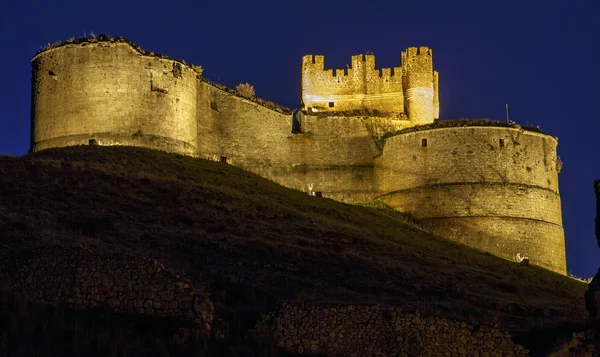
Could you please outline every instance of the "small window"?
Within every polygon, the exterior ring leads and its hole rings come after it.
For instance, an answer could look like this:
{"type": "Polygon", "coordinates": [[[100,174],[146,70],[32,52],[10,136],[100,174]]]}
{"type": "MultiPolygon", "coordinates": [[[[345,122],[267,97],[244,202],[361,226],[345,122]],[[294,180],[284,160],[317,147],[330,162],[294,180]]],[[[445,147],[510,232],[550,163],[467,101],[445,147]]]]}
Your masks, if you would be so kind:
{"type": "Polygon", "coordinates": [[[421,142],[422,147],[427,147],[427,139],[422,139],[421,142]]]}
{"type": "Polygon", "coordinates": [[[329,102],[329,106],[330,108],[334,107],[334,102],[329,102]]]}
{"type": "Polygon", "coordinates": [[[505,146],[504,139],[499,139],[499,145],[500,147],[504,147],[505,146]]]}
{"type": "Polygon", "coordinates": [[[320,191],[316,191],[315,194],[316,197],[322,197],[322,192],[320,191]]]}
{"type": "Polygon", "coordinates": [[[215,101],[211,101],[210,104],[210,108],[213,110],[218,111],[218,107],[216,102],[215,101]]]}
{"type": "Polygon", "coordinates": [[[227,163],[227,157],[225,156],[221,156],[220,158],[220,162],[225,163],[227,163]]]}
{"type": "Polygon", "coordinates": [[[94,139],[90,139],[89,141],[89,145],[97,145],[97,141],[94,139]]]}

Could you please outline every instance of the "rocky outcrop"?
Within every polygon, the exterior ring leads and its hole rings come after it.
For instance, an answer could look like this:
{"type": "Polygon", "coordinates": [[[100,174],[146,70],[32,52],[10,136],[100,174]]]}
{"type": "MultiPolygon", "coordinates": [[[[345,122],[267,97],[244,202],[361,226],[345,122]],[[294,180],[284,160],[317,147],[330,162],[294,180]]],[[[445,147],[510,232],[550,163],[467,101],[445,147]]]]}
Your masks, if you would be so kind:
{"type": "MultiPolygon", "coordinates": [[[[590,325],[586,326],[585,330],[574,332],[569,340],[559,344],[550,355],[553,357],[584,356],[595,357],[600,357],[600,267],[597,273],[588,286],[588,289],[585,294],[585,304],[590,316],[590,325]]],[[[596,208],[595,231],[597,241],[600,247],[600,180],[594,181],[594,188],[596,196],[596,208]]]]}
{"type": "Polygon", "coordinates": [[[63,305],[70,308],[81,309],[104,309],[114,312],[130,312],[147,315],[174,318],[189,322],[204,334],[208,334],[213,317],[213,306],[202,286],[192,287],[159,263],[150,259],[115,253],[96,253],[79,248],[67,248],[59,246],[51,246],[29,250],[14,258],[4,262],[0,274],[0,280],[6,291],[21,296],[27,301],[49,305],[63,305]]]}
{"type": "Polygon", "coordinates": [[[548,356],[551,357],[571,357],[575,356],[596,357],[600,357],[600,330],[597,328],[590,328],[583,331],[574,332],[569,340],[559,344],[548,356]]]}
{"type": "MultiPolygon", "coordinates": [[[[585,298],[586,308],[590,315],[592,321],[600,325],[600,267],[597,273],[590,283],[585,294],[585,298]]],[[[595,230],[596,237],[599,247],[600,245],[600,180],[596,180],[594,183],[594,187],[596,198],[596,207],[595,230]]]]}
{"type": "Polygon", "coordinates": [[[600,267],[597,273],[588,286],[588,289],[585,294],[585,298],[586,308],[590,315],[591,321],[595,323],[600,325],[600,267]]]}
{"type": "Polygon", "coordinates": [[[525,356],[529,353],[521,346],[514,343],[508,333],[492,326],[468,324],[438,317],[422,317],[418,314],[403,313],[398,307],[383,307],[379,305],[350,305],[314,306],[285,304],[281,309],[264,316],[256,327],[254,332],[258,338],[274,341],[278,348],[301,354],[308,353],[326,356],[498,356],[525,356]]]}

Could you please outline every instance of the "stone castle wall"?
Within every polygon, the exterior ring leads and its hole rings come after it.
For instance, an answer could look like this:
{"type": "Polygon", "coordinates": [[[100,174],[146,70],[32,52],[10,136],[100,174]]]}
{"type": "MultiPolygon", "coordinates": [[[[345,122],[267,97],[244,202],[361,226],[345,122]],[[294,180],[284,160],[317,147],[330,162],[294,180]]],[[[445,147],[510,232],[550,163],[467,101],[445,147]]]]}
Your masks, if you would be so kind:
{"type": "Polygon", "coordinates": [[[529,257],[531,262],[561,273],[566,273],[564,239],[556,162],[556,139],[547,135],[513,128],[487,127],[456,127],[416,131],[395,136],[387,139],[383,153],[376,161],[376,187],[380,194],[379,198],[395,209],[412,215],[427,225],[431,231],[440,235],[514,260],[517,254],[529,257]]]}
{"type": "MultiPolygon", "coordinates": [[[[285,143],[292,130],[292,114],[283,114],[265,107],[257,103],[232,94],[205,82],[201,82],[202,89],[197,114],[200,123],[207,121],[212,123],[213,129],[206,132],[198,132],[198,142],[207,142],[216,141],[219,156],[227,156],[227,161],[238,166],[251,166],[259,164],[266,165],[285,162],[289,160],[289,151],[285,143]]],[[[203,152],[199,148],[199,156],[205,156],[213,152],[203,152]]]]}
{"type": "Polygon", "coordinates": [[[31,151],[52,147],[87,144],[92,140],[102,145],[131,145],[158,148],[192,156],[196,151],[196,72],[176,61],[143,55],[127,43],[119,42],[85,43],[68,45],[45,51],[33,58],[32,101],[32,134],[31,151]]]}
{"type": "MultiPolygon", "coordinates": [[[[321,192],[323,196],[346,202],[368,202],[377,196],[395,209],[411,214],[429,225],[434,233],[513,259],[517,253],[531,257],[531,262],[565,274],[564,244],[556,168],[556,140],[548,135],[510,128],[490,127],[465,127],[423,130],[392,136],[383,142],[380,135],[432,120],[437,112],[437,73],[432,70],[431,49],[411,48],[402,53],[402,68],[395,74],[402,78],[403,108],[407,109],[408,117],[347,115],[296,113],[270,108],[257,101],[243,98],[218,85],[207,82],[182,61],[154,56],[124,41],[78,42],[44,50],[33,58],[31,152],[52,147],[86,144],[141,146],[214,160],[223,160],[291,188],[307,192],[321,192]]],[[[353,96],[358,82],[364,84],[363,93],[375,93],[383,77],[377,77],[373,56],[354,56],[353,69],[362,68],[364,77],[339,93],[353,96]]],[[[313,66],[321,66],[323,58],[309,56],[313,66]]]]}
{"type": "Polygon", "coordinates": [[[258,167],[256,173],[269,178],[286,186],[306,192],[310,184],[312,191],[322,192],[324,196],[347,202],[366,202],[371,200],[373,196],[372,180],[373,176],[373,157],[376,152],[371,135],[362,119],[357,117],[316,117],[299,115],[300,126],[302,131],[296,134],[289,133],[284,144],[289,150],[289,155],[285,160],[269,165],[258,167]]]}
{"type": "Polygon", "coordinates": [[[301,132],[292,132],[292,114],[284,114],[265,107],[255,102],[234,95],[206,82],[201,82],[198,100],[198,157],[219,160],[223,157],[227,162],[263,176],[291,188],[307,192],[311,186],[314,191],[322,191],[325,196],[348,202],[365,202],[373,198],[372,184],[374,147],[372,137],[363,120],[357,117],[313,117],[296,114],[302,128],[301,132]]]}

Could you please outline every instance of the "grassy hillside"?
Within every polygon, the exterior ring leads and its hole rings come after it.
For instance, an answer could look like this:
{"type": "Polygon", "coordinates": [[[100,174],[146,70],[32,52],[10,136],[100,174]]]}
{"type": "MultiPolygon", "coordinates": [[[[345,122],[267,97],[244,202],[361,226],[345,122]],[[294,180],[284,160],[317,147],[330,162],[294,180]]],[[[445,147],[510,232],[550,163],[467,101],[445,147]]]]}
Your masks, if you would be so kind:
{"type": "MultiPolygon", "coordinates": [[[[406,310],[449,317],[453,319],[496,323],[518,337],[571,324],[581,324],[587,319],[583,303],[585,284],[540,268],[518,264],[431,235],[402,215],[386,208],[353,206],[291,190],[229,165],[138,148],[89,146],[46,150],[21,157],[0,157],[0,260],[8,259],[25,248],[51,245],[76,246],[96,251],[115,250],[155,259],[192,280],[205,285],[215,306],[215,331],[226,331],[232,341],[240,337],[265,313],[288,301],[311,303],[378,303],[399,306],[406,310]]],[[[0,273],[0,282],[10,278],[0,273]]]]}

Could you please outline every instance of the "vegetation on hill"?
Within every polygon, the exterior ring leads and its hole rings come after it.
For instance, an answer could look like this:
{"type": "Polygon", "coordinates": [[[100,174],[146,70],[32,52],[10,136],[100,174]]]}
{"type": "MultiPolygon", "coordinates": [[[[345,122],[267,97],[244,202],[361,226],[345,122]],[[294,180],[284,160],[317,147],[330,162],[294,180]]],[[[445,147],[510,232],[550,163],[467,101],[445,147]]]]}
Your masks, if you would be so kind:
{"type": "MultiPolygon", "coordinates": [[[[508,330],[520,343],[533,350],[539,347],[528,336],[551,336],[546,332],[585,322],[586,314],[582,298],[587,285],[535,266],[527,266],[493,256],[431,235],[402,214],[378,205],[371,207],[349,205],[288,189],[230,165],[139,148],[88,146],[46,150],[21,157],[0,157],[0,260],[6,260],[27,248],[55,245],[81,247],[95,251],[118,251],[154,259],[186,278],[205,286],[214,306],[213,334],[223,334],[224,340],[212,339],[208,355],[254,355],[240,352],[254,348],[243,338],[264,314],[289,301],[310,304],[380,304],[400,307],[405,311],[446,317],[460,321],[496,324],[508,330]]],[[[74,330],[109,324],[106,346],[141,346],[147,339],[147,330],[167,328],[151,319],[93,311],[76,313],[75,321],[96,321],[90,326],[79,322],[69,325],[74,330]],[[145,331],[142,337],[131,332],[139,328],[145,331]]],[[[29,306],[26,302],[4,297],[0,317],[19,328],[20,341],[38,336],[44,329],[52,337],[61,329],[54,321],[67,315],[29,306]]],[[[80,350],[94,349],[94,330],[83,332],[67,341],[80,350]]],[[[4,325],[0,333],[0,348],[7,349],[13,329],[4,325]]],[[[44,346],[56,343],[50,338],[36,342],[44,346]]],[[[0,285],[10,277],[0,271],[0,285]]]]}

